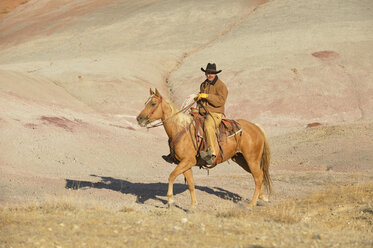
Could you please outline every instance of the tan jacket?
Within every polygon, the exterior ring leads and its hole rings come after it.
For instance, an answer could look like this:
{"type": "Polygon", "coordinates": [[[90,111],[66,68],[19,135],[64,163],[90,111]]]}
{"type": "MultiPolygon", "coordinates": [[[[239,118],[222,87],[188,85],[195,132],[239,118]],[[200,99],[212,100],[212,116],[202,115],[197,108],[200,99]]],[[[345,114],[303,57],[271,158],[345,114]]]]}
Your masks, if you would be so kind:
{"type": "Polygon", "coordinates": [[[228,91],[226,86],[216,75],[216,77],[212,83],[211,81],[208,85],[207,80],[202,83],[200,87],[200,93],[207,93],[208,95],[207,99],[201,99],[199,102],[199,112],[202,114],[206,114],[206,110],[209,112],[218,113],[222,113],[223,115],[225,110],[224,106],[228,95],[228,91]]]}

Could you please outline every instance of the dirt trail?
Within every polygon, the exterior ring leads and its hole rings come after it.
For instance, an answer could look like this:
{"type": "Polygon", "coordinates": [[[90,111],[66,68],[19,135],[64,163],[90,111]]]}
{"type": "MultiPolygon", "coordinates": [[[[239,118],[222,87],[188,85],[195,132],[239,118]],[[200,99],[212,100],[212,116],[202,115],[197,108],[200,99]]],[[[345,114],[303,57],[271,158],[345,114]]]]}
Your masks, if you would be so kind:
{"type": "Polygon", "coordinates": [[[175,97],[177,97],[174,92],[172,85],[169,84],[169,79],[170,75],[179,69],[182,65],[185,59],[186,59],[190,56],[199,52],[212,44],[217,41],[229,32],[230,32],[235,28],[237,27],[262,5],[268,2],[268,0],[256,0],[258,1],[251,2],[250,5],[248,12],[239,18],[231,24],[230,24],[225,28],[218,34],[217,35],[206,42],[191,50],[184,52],[182,56],[181,57],[177,59],[175,66],[169,71],[168,71],[164,77],[165,79],[164,81],[168,90],[168,95],[170,100],[176,100],[175,97]]]}

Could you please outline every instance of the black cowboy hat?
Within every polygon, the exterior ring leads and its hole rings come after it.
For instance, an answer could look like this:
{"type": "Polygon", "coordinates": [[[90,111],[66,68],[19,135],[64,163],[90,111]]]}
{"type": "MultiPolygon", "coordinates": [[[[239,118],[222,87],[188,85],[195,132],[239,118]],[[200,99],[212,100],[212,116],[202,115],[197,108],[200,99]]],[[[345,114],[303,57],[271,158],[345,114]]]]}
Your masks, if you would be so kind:
{"type": "Polygon", "coordinates": [[[202,71],[206,73],[213,74],[217,74],[221,72],[222,70],[217,71],[216,68],[216,64],[214,63],[208,63],[206,67],[206,69],[201,68],[202,71]]]}

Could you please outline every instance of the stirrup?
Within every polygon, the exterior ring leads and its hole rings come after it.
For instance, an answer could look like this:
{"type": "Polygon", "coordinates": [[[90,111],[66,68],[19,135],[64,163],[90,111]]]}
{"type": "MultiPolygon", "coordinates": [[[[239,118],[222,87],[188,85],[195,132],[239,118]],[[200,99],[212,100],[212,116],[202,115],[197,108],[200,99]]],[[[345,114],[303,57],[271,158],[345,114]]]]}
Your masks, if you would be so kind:
{"type": "Polygon", "coordinates": [[[205,151],[201,151],[200,154],[201,157],[207,164],[212,165],[216,157],[216,156],[210,153],[205,151]]]}

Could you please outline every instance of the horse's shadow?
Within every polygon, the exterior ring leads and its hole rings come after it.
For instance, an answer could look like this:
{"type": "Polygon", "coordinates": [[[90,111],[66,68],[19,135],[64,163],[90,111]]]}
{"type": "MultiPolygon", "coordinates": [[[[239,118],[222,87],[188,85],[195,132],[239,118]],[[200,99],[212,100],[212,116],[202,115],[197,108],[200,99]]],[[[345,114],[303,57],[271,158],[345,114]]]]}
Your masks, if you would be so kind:
{"type": "MultiPolygon", "coordinates": [[[[137,196],[136,202],[143,204],[150,199],[156,200],[166,204],[167,200],[160,198],[165,196],[168,188],[168,183],[133,183],[129,181],[120,179],[116,179],[112,177],[108,177],[93,175],[89,175],[91,176],[101,178],[101,181],[97,182],[75,180],[69,179],[65,179],[66,183],[65,188],[75,190],[90,188],[103,189],[107,189],[120,192],[123,194],[128,194],[137,196]]],[[[218,197],[226,200],[230,200],[236,203],[242,200],[241,196],[237,194],[221,188],[217,187],[212,188],[204,186],[195,186],[195,189],[214,195],[218,197]]],[[[174,183],[174,195],[182,193],[188,189],[187,184],[182,184],[174,183]]]]}

